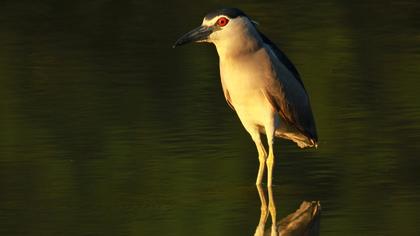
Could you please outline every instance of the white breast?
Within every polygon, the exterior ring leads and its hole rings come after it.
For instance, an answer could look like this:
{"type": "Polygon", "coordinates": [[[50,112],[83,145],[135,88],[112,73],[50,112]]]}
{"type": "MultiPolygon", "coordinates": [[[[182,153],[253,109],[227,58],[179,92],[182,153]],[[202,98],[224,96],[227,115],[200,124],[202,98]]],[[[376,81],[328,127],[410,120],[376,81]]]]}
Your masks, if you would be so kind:
{"type": "Polygon", "coordinates": [[[228,91],[232,104],[245,127],[250,124],[264,126],[267,121],[272,119],[273,113],[273,109],[264,94],[263,89],[265,85],[265,76],[268,76],[266,69],[263,62],[258,60],[260,59],[263,52],[259,53],[254,53],[234,58],[220,58],[220,68],[221,80],[223,88],[228,91]]]}

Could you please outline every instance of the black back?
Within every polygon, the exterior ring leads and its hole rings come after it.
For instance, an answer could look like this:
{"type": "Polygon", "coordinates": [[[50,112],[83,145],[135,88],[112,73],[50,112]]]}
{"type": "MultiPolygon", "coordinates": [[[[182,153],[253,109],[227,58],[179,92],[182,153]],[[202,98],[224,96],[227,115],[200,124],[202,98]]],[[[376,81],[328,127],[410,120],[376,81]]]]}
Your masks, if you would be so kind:
{"type": "Polygon", "coordinates": [[[294,76],[302,86],[304,88],[305,92],[306,90],[302,81],[300,75],[297,70],[293,63],[291,62],[284,52],[280,50],[277,46],[262,33],[259,31],[260,36],[263,40],[264,43],[270,46],[273,51],[282,64],[284,64],[288,69],[294,76]]]}

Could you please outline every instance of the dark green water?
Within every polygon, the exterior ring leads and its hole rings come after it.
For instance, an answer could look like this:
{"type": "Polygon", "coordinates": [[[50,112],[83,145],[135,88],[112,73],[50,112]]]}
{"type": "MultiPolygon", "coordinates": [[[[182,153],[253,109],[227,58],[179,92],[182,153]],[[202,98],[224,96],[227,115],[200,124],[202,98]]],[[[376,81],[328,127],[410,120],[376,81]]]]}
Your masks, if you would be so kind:
{"type": "Polygon", "coordinates": [[[416,1],[292,1],[272,2],[248,1],[244,3],[211,1],[204,3],[185,1],[172,2],[116,1],[1,1],[0,6],[0,235],[253,235],[260,216],[260,202],[254,185],[258,164],[257,153],[253,143],[236,116],[225,103],[220,84],[217,53],[210,45],[193,45],[172,49],[171,45],[180,35],[199,25],[207,12],[223,5],[240,7],[260,24],[260,29],[282,47],[299,69],[310,95],[320,138],[319,149],[303,151],[291,142],[280,140],[276,143],[277,164],[274,175],[274,192],[279,218],[293,212],[303,200],[320,200],[322,205],[321,235],[420,235],[420,229],[420,100],[418,96],[420,89],[420,4],[416,1]]]}

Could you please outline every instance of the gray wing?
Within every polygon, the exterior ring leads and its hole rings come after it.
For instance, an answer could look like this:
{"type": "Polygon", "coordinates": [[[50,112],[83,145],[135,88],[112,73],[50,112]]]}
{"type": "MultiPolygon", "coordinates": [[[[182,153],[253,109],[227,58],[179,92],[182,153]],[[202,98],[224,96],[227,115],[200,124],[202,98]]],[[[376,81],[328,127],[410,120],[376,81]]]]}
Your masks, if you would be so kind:
{"type": "Polygon", "coordinates": [[[265,89],[265,92],[270,102],[289,125],[295,128],[301,133],[316,144],[318,139],[316,129],[315,123],[310,104],[309,98],[302,81],[295,67],[283,52],[273,43],[266,37],[260,33],[265,45],[264,45],[268,50],[273,63],[272,67],[272,71],[276,78],[269,83],[265,89]]]}

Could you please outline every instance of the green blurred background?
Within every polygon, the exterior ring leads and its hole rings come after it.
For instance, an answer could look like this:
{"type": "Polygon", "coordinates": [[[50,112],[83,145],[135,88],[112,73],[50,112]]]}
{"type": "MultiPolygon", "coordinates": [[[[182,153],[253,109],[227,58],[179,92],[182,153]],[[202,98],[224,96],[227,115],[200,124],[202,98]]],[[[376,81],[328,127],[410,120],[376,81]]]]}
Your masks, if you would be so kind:
{"type": "Polygon", "coordinates": [[[418,1],[205,1],[138,1],[134,0],[52,1],[5,1],[0,2],[0,235],[252,235],[259,220],[260,204],[257,191],[254,185],[258,164],[257,152],[249,136],[224,100],[220,84],[217,53],[211,45],[193,45],[172,49],[173,42],[184,33],[200,24],[205,13],[223,6],[239,7],[260,24],[259,29],[280,46],[296,65],[310,94],[320,139],[319,149],[301,150],[293,143],[280,139],[276,144],[277,163],[273,186],[279,218],[295,210],[303,200],[320,200],[322,205],[321,235],[420,235],[420,163],[419,159],[420,143],[420,5],[418,1]]]}

